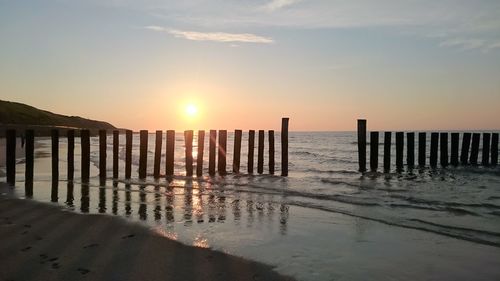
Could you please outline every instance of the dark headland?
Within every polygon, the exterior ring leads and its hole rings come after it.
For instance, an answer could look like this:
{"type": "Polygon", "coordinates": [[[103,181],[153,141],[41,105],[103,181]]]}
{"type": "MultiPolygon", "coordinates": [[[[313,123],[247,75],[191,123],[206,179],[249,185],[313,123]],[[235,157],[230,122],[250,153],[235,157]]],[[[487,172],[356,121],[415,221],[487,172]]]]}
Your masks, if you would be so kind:
{"type": "Polygon", "coordinates": [[[4,137],[5,133],[5,129],[16,129],[20,135],[27,129],[34,129],[38,136],[42,135],[46,136],[50,135],[50,130],[57,128],[66,129],[70,128],[77,129],[88,129],[95,131],[102,129],[109,130],[114,130],[116,127],[107,122],[88,119],[77,116],[68,116],[54,113],[36,108],[32,106],[20,103],[0,100],[0,127],[4,130],[0,130],[0,137],[4,137]]]}

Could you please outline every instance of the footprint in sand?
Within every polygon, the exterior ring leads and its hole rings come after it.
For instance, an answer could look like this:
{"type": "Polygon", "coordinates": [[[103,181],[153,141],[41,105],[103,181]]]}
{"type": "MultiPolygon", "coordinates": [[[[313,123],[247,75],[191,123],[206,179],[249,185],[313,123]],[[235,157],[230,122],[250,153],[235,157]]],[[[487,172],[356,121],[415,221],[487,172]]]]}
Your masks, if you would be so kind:
{"type": "Polygon", "coordinates": [[[130,235],[123,236],[122,239],[126,239],[135,237],[135,234],[128,234],[130,235]]]}
{"type": "Polygon", "coordinates": [[[83,268],[78,268],[77,271],[78,271],[83,275],[85,275],[89,273],[90,271],[90,270],[83,268]]]}
{"type": "Polygon", "coordinates": [[[84,249],[91,248],[99,246],[99,244],[95,243],[91,244],[90,244],[83,247],[84,249]]]}
{"type": "Polygon", "coordinates": [[[25,252],[33,248],[30,246],[28,246],[20,250],[23,252],[25,252]]]}

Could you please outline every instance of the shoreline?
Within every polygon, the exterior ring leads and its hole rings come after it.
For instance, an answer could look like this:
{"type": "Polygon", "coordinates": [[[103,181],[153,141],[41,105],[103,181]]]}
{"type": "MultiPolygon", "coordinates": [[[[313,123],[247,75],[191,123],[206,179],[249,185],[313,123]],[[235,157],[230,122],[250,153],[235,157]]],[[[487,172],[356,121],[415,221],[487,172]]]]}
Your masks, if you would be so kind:
{"type": "Polygon", "coordinates": [[[296,280],[279,274],[271,266],[237,257],[210,249],[188,246],[167,238],[143,226],[115,217],[104,215],[85,215],[63,210],[63,208],[25,199],[15,199],[2,194],[0,198],[0,238],[3,242],[0,246],[0,259],[2,263],[0,270],[0,280],[75,280],[84,278],[88,280],[266,280],[296,280]]]}

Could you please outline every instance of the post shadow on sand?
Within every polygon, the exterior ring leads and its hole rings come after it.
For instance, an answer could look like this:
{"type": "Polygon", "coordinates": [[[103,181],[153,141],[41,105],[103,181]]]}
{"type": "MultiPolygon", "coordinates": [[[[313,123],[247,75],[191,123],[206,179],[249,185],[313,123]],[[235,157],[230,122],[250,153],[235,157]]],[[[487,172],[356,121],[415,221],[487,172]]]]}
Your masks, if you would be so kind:
{"type": "Polygon", "coordinates": [[[100,179],[99,194],[98,212],[101,213],[106,213],[106,180],[104,179],[100,179]]]}
{"type": "Polygon", "coordinates": [[[139,216],[140,220],[147,220],[147,211],[146,196],[145,185],[141,185],[139,188],[139,197],[140,203],[138,211],[139,216]]]}
{"type": "Polygon", "coordinates": [[[88,183],[81,182],[81,205],[80,209],[82,213],[88,213],[89,211],[90,198],[89,195],[89,187],[88,183]]]}
{"type": "Polygon", "coordinates": [[[118,193],[118,182],[119,181],[113,180],[113,190],[112,207],[112,213],[115,215],[117,215],[118,211],[119,191],[118,193]]]}
{"type": "Polygon", "coordinates": [[[131,185],[127,183],[126,185],[125,183],[125,216],[128,217],[130,216],[132,211],[131,204],[131,185]]]}
{"type": "Polygon", "coordinates": [[[154,187],[154,199],[155,204],[154,211],[154,220],[157,221],[161,221],[162,214],[161,213],[161,193],[160,188],[158,185],[154,187]]]}
{"type": "Polygon", "coordinates": [[[67,192],[66,201],[65,203],[68,207],[73,208],[74,206],[74,184],[72,180],[68,180],[67,183],[67,192]]]}

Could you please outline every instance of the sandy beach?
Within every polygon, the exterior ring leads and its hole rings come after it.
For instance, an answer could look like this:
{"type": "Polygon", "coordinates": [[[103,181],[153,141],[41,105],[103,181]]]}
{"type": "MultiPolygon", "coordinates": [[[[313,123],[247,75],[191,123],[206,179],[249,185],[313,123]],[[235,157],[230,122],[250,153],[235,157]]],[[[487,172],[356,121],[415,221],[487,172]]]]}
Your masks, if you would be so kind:
{"type": "Polygon", "coordinates": [[[246,260],[219,252],[201,248],[187,246],[154,233],[142,226],[127,222],[120,218],[101,215],[82,215],[63,210],[59,207],[28,200],[13,199],[2,195],[0,199],[0,261],[0,280],[293,280],[292,278],[281,276],[274,272],[270,266],[246,260]]]}

